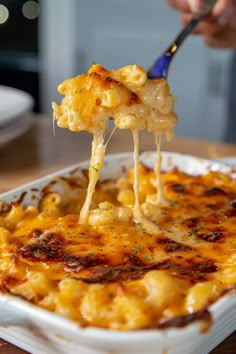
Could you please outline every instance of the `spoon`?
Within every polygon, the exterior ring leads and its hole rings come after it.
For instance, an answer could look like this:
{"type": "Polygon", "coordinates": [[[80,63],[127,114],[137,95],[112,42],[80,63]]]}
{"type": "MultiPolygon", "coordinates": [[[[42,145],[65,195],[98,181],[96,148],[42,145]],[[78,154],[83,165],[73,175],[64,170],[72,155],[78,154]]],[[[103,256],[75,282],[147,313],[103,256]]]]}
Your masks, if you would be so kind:
{"type": "Polygon", "coordinates": [[[205,0],[202,5],[202,8],[200,13],[191,19],[178,35],[168,48],[166,49],[162,55],[158,57],[151,67],[147,70],[147,75],[149,79],[162,78],[167,78],[168,72],[169,67],[172,59],[179,48],[185,39],[202,20],[209,15],[216,1],[217,0],[205,0]]]}

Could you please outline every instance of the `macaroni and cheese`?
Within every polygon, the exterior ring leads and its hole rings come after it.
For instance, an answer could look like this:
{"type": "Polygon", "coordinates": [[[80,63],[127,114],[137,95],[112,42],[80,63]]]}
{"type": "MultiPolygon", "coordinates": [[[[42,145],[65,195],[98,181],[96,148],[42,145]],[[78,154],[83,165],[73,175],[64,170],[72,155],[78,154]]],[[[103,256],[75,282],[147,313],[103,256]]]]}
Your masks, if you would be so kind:
{"type": "Polygon", "coordinates": [[[173,109],[175,99],[169,92],[168,85],[165,80],[148,80],[145,71],[140,67],[131,65],[115,71],[108,71],[99,65],[93,65],[88,72],[61,84],[58,91],[65,95],[61,105],[53,103],[54,117],[58,125],[76,131],[85,130],[93,134],[92,154],[89,169],[64,177],[58,177],[42,190],[42,196],[37,206],[23,206],[24,195],[19,201],[12,204],[2,203],[0,214],[0,291],[17,295],[43,308],[74,320],[82,326],[93,326],[115,330],[126,330],[160,328],[172,326],[182,326],[196,319],[211,320],[207,307],[236,284],[236,184],[234,178],[219,172],[210,172],[205,175],[192,176],[175,168],[168,172],[161,171],[160,141],[163,134],[169,139],[172,135],[176,119],[173,109]],[[116,128],[131,130],[134,140],[134,165],[124,176],[114,180],[99,180],[106,147],[104,134],[109,117],[113,117],[116,128]],[[138,161],[138,131],[145,128],[154,135],[157,151],[156,163],[153,170],[138,161]],[[54,189],[55,184],[61,185],[60,191],[54,189]]]}

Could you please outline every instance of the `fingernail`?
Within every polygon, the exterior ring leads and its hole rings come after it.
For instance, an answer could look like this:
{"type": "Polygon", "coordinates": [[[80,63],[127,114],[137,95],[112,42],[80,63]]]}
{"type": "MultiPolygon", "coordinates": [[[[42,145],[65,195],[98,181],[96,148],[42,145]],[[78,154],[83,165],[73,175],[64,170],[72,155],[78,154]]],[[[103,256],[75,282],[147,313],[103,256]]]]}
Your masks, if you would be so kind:
{"type": "Polygon", "coordinates": [[[189,5],[192,12],[195,13],[200,13],[201,11],[201,6],[202,8],[201,1],[202,0],[188,0],[189,5]]]}

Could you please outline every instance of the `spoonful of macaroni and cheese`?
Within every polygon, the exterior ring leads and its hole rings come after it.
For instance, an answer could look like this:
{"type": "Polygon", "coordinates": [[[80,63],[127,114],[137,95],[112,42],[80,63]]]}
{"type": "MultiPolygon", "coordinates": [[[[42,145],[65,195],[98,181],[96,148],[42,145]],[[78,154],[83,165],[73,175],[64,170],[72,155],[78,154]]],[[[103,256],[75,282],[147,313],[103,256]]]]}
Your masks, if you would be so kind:
{"type": "Polygon", "coordinates": [[[113,118],[116,129],[129,129],[133,135],[134,147],[134,188],[135,200],[133,208],[133,216],[135,221],[142,224],[149,231],[155,227],[143,216],[139,200],[139,175],[138,171],[139,165],[138,161],[139,151],[139,130],[146,130],[153,133],[157,151],[157,155],[155,169],[157,194],[152,203],[157,204],[164,204],[168,202],[164,195],[160,176],[161,162],[160,147],[162,136],[169,140],[174,136],[173,129],[177,121],[173,108],[177,98],[170,94],[168,84],[164,78],[149,80],[145,71],[142,67],[135,65],[129,65],[116,70],[109,71],[100,65],[96,64],[91,66],[88,72],[66,80],[59,85],[58,91],[65,96],[60,105],[53,102],[53,119],[57,121],[57,125],[62,128],[67,128],[73,131],[86,131],[92,134],[93,138],[89,172],[89,181],[86,198],[80,213],[80,224],[88,223],[89,212],[96,184],[99,178],[104,159],[107,144],[104,139],[104,135],[109,119],[113,118]]]}

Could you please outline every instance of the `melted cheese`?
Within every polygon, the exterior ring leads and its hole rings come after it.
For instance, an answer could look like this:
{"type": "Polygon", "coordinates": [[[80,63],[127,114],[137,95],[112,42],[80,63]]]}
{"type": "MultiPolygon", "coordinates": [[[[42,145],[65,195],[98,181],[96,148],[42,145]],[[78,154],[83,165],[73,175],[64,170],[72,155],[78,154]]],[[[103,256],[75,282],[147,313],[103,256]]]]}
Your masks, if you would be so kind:
{"type": "Polygon", "coordinates": [[[94,139],[92,143],[92,152],[90,161],[89,174],[89,182],[87,190],[87,195],[83,206],[80,213],[80,217],[79,222],[82,224],[86,224],[88,220],[88,217],[93,195],[95,191],[95,187],[98,181],[100,176],[100,172],[103,166],[104,157],[106,148],[106,146],[104,142],[103,136],[99,135],[99,136],[94,135],[94,139]]]}
{"type": "Polygon", "coordinates": [[[138,162],[139,151],[138,134],[139,130],[145,129],[154,134],[157,150],[157,155],[155,171],[157,192],[156,205],[164,204],[168,203],[164,195],[160,173],[161,167],[161,158],[160,151],[161,137],[164,133],[168,141],[173,135],[173,127],[176,123],[176,116],[173,111],[173,107],[175,102],[175,97],[170,95],[167,82],[163,79],[148,80],[145,71],[140,67],[133,65],[127,66],[118,70],[108,71],[100,65],[93,65],[87,73],[65,81],[59,87],[59,92],[65,95],[61,105],[53,104],[54,113],[53,117],[57,122],[58,126],[66,128],[75,131],[85,130],[93,134],[94,138],[93,140],[89,173],[89,183],[86,200],[82,209],[79,222],[85,225],[88,220],[88,216],[96,184],[98,181],[105,153],[106,147],[104,143],[104,135],[108,119],[112,117],[116,126],[120,129],[128,129],[132,131],[134,143],[134,158],[135,174],[134,183],[135,203],[133,209],[134,220],[143,225],[144,228],[150,231],[157,232],[159,228],[143,215],[139,201],[139,185],[138,162]]]}
{"type": "Polygon", "coordinates": [[[144,222],[133,222],[133,218],[139,213],[139,205],[136,212],[130,206],[133,202],[134,169],[128,171],[127,176],[117,180],[98,182],[88,219],[88,225],[78,223],[80,211],[77,206],[84,201],[87,185],[84,181],[84,176],[59,179],[55,182],[68,186],[66,198],[55,192],[55,183],[51,183],[45,187],[38,207],[23,208],[20,202],[10,206],[6,205],[0,216],[0,290],[20,296],[39,306],[77,321],[80,325],[122,330],[165,327],[187,324],[195,319],[209,319],[208,306],[236,284],[236,235],[235,231],[236,211],[236,182],[228,176],[215,171],[203,176],[190,176],[176,169],[161,174],[165,194],[170,202],[157,208],[155,204],[148,202],[156,190],[155,172],[139,164],[139,195],[142,214],[137,216],[144,222]],[[155,224],[158,232],[152,228],[155,224]],[[153,220],[149,225],[146,220],[153,220]]]}
{"type": "Polygon", "coordinates": [[[156,184],[158,193],[157,196],[156,204],[159,205],[167,205],[168,203],[168,201],[165,196],[164,193],[163,185],[161,177],[161,164],[162,160],[161,153],[161,142],[162,134],[157,132],[156,131],[155,136],[156,150],[157,150],[155,167],[154,168],[156,176],[156,184]]]}
{"type": "Polygon", "coordinates": [[[80,325],[122,330],[182,326],[194,320],[204,319],[209,325],[210,317],[207,307],[236,284],[236,249],[235,245],[236,191],[235,179],[214,171],[204,176],[190,176],[175,169],[167,173],[161,172],[161,141],[163,134],[168,139],[172,138],[176,117],[173,111],[175,98],[169,94],[168,84],[163,80],[147,80],[146,74],[142,68],[131,65],[115,71],[108,71],[99,65],[94,65],[87,73],[66,81],[60,85],[59,90],[65,96],[60,106],[53,102],[54,118],[59,126],[76,131],[85,130],[93,134],[92,150],[88,176],[85,172],[78,178],[74,176],[58,178],[43,189],[42,197],[37,207],[30,206],[23,208],[22,201],[11,205],[4,204],[0,217],[0,291],[17,295],[44,308],[77,321],[80,325]],[[116,128],[132,130],[134,145],[134,165],[125,178],[113,181],[99,181],[107,143],[103,138],[109,117],[113,117],[116,128]],[[156,162],[153,171],[139,164],[139,132],[144,128],[153,134],[156,146],[156,162]],[[59,184],[60,193],[55,189],[55,183],[59,184]]]}

